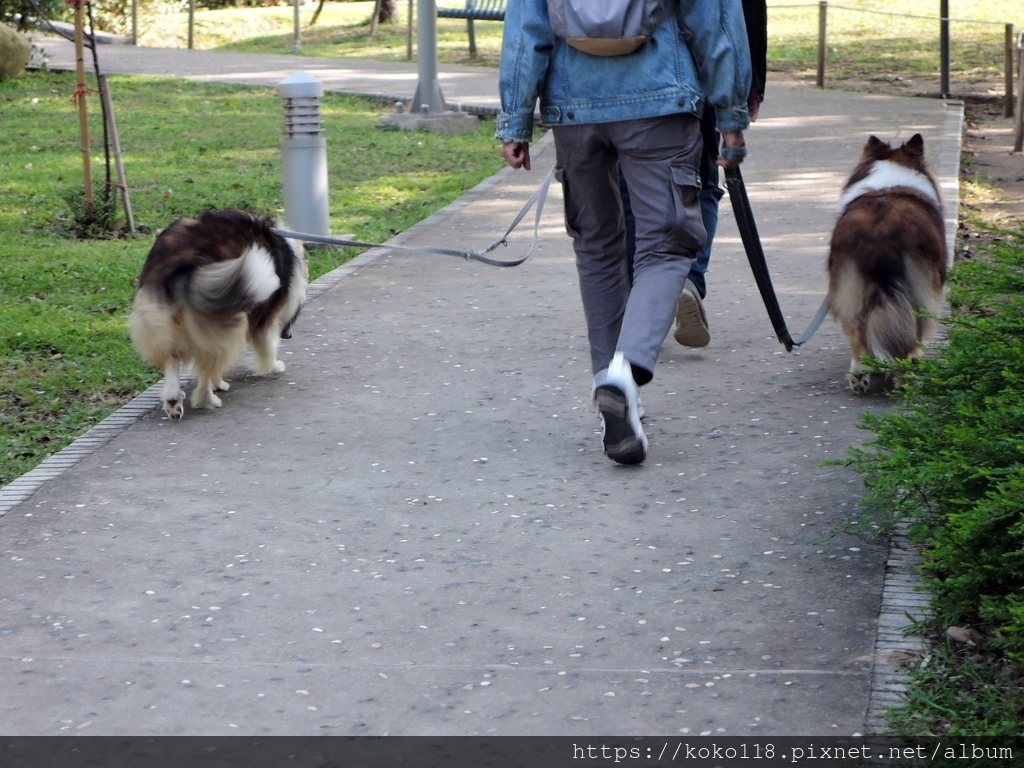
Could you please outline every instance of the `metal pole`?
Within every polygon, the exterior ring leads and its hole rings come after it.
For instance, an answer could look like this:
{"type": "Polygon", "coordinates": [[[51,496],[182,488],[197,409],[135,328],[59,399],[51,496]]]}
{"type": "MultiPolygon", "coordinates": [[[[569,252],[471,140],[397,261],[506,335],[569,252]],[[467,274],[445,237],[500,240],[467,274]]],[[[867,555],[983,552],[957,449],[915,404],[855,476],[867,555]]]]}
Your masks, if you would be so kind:
{"type": "Polygon", "coordinates": [[[819,5],[818,55],[817,68],[817,86],[824,89],[826,51],[827,0],[820,0],[819,5]]]}
{"type": "Polygon", "coordinates": [[[951,89],[950,82],[950,74],[949,5],[948,0],[940,0],[940,84],[940,98],[949,98],[951,89]]]}
{"type": "Polygon", "coordinates": [[[436,11],[436,0],[418,0],[417,7],[418,18],[417,33],[418,55],[418,83],[410,111],[416,113],[436,114],[447,111],[444,99],[441,93],[437,76],[436,11]]]}
{"type": "Polygon", "coordinates": [[[194,46],[194,26],[195,4],[195,0],[189,0],[188,25],[188,38],[187,45],[189,50],[192,50],[194,46]]]}
{"type": "Polygon", "coordinates": [[[293,41],[292,50],[293,54],[299,53],[300,47],[300,0],[293,0],[293,26],[294,30],[293,35],[293,41]]]}
{"type": "Polygon", "coordinates": [[[138,0],[132,0],[132,45],[138,45],[138,0]]]}

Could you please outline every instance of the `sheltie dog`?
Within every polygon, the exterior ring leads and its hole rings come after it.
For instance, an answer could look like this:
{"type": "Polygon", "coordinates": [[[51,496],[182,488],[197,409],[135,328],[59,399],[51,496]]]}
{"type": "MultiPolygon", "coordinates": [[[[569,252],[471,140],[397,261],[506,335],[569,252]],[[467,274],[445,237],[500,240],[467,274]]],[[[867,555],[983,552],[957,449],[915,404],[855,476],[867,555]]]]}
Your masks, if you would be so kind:
{"type": "Polygon", "coordinates": [[[947,246],[939,186],[925,162],[923,137],[918,133],[897,149],[871,135],[864,148],[858,164],[843,189],[839,216],[832,235],[828,263],[830,313],[840,325],[851,346],[852,355],[848,380],[853,393],[862,394],[872,390],[871,372],[865,372],[864,355],[881,361],[919,358],[922,343],[932,334],[941,305],[947,267],[947,246]]]}
{"type": "Polygon", "coordinates": [[[195,218],[179,218],[159,234],[140,273],[129,321],[131,340],[144,361],[164,371],[163,407],[170,420],[181,420],[185,411],[185,396],[180,379],[182,365],[194,364],[197,382],[190,399],[193,408],[218,408],[223,404],[215,392],[230,388],[223,376],[238,358],[247,341],[252,345],[257,372],[262,375],[282,372],[286,366],[277,358],[279,339],[291,337],[291,330],[306,296],[308,272],[301,244],[276,234],[272,219],[233,209],[207,211],[195,218]]]}

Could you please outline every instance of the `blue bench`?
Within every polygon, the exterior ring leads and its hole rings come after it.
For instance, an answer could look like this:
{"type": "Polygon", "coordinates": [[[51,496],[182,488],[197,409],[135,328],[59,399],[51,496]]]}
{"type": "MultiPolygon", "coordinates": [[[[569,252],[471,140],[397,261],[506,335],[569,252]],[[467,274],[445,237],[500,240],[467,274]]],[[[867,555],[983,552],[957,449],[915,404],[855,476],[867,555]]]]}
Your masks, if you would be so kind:
{"type": "Polygon", "coordinates": [[[491,21],[504,21],[506,0],[465,0],[465,6],[437,6],[437,14],[439,18],[467,19],[470,56],[475,58],[477,54],[474,26],[474,20],[491,21]]]}

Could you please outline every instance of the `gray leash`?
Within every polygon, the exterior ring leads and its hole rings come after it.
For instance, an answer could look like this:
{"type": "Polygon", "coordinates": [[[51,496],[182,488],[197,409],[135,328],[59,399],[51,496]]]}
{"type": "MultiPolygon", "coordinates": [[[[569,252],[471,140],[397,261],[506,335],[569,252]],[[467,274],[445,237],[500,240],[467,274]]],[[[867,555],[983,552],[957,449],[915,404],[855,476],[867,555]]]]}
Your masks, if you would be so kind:
{"type": "Polygon", "coordinates": [[[336,237],[297,232],[275,227],[274,232],[282,237],[315,243],[338,246],[348,246],[372,248],[383,248],[408,252],[427,253],[456,256],[498,267],[513,267],[524,263],[532,254],[539,240],[539,224],[549,188],[554,174],[553,167],[536,191],[531,196],[516,216],[501,238],[493,243],[483,251],[421,246],[407,246],[392,244],[367,242],[336,237]],[[515,260],[500,260],[486,256],[498,247],[508,245],[508,237],[534,206],[536,206],[533,239],[525,256],[515,260]]]}

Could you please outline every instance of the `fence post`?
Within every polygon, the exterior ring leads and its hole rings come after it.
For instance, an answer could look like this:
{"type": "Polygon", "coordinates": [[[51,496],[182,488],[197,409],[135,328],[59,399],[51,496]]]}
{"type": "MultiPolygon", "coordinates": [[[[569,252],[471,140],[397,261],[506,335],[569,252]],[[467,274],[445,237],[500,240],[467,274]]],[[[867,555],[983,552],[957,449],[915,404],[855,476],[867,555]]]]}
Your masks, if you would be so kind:
{"type": "Polygon", "coordinates": [[[1015,26],[1011,23],[1005,24],[1005,73],[1004,106],[1004,117],[1012,117],[1014,114],[1014,63],[1016,58],[1015,51],[1015,26]]]}
{"type": "Polygon", "coordinates": [[[1013,152],[1021,152],[1024,148],[1024,32],[1018,34],[1016,46],[1018,79],[1017,84],[1016,126],[1013,152]]]}
{"type": "Polygon", "coordinates": [[[413,34],[414,12],[414,0],[408,0],[407,21],[407,35],[406,56],[407,60],[411,61],[413,57],[413,34]]]}
{"type": "Polygon", "coordinates": [[[816,85],[820,88],[824,88],[826,54],[826,33],[827,11],[827,0],[819,0],[819,19],[818,42],[817,81],[816,85]]]}
{"type": "Polygon", "coordinates": [[[949,22],[949,0],[941,0],[940,5],[940,98],[949,98],[951,89],[950,80],[950,44],[949,35],[950,31],[949,22]]]}

